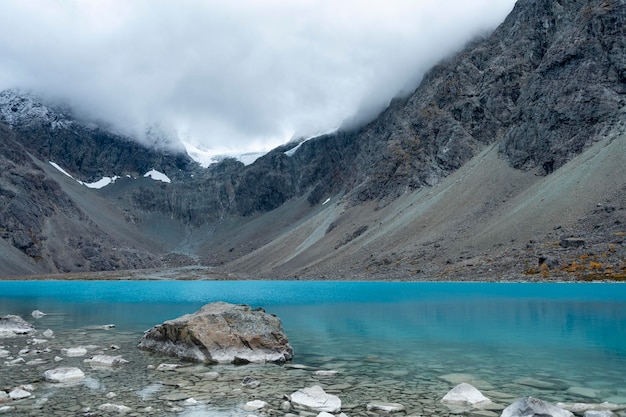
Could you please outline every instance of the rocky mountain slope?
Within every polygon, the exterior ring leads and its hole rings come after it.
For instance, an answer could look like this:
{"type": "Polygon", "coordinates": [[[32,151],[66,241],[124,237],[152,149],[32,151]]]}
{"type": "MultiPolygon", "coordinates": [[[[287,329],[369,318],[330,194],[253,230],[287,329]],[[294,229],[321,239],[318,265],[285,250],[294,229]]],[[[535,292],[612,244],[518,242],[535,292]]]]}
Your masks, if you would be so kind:
{"type": "Polygon", "coordinates": [[[626,32],[626,5],[622,0],[602,1],[519,0],[510,15],[489,38],[473,40],[465,50],[434,67],[410,96],[393,100],[383,113],[367,125],[276,148],[247,167],[229,158],[204,170],[176,148],[144,145],[95,124],[77,121],[70,112],[15,92],[0,92],[0,120],[9,127],[3,129],[1,186],[0,227],[4,229],[0,261],[20,256],[4,274],[49,272],[198,264],[214,266],[241,276],[273,278],[296,277],[346,279],[433,279],[537,277],[625,276],[624,237],[626,230],[626,32]],[[51,160],[77,179],[88,182],[115,175],[122,178],[99,190],[89,190],[50,167],[51,160]],[[173,179],[166,184],[141,177],[153,168],[173,179]],[[74,264],[67,264],[59,254],[71,253],[74,264]],[[22,180],[16,183],[14,172],[22,170],[22,180]],[[26,208],[39,211],[28,218],[26,208]],[[64,227],[67,222],[85,231],[64,227]],[[73,246],[94,249],[84,253],[73,246]]]}

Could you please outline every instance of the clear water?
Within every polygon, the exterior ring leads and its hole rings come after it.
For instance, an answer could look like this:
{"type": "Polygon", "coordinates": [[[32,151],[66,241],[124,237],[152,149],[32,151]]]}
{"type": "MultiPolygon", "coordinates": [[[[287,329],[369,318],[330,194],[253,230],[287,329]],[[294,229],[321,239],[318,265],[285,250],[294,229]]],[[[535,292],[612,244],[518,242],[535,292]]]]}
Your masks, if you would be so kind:
{"type": "MultiPolygon", "coordinates": [[[[556,401],[579,401],[596,402],[626,399],[626,285],[612,284],[389,283],[361,282],[242,281],[0,281],[0,315],[18,314],[40,327],[50,328],[58,334],[95,325],[115,323],[115,337],[128,338],[130,346],[138,341],[143,331],[158,323],[196,310],[205,303],[216,301],[251,304],[279,316],[296,354],[296,363],[314,367],[338,369],[351,380],[370,381],[372,386],[396,383],[412,384],[416,397],[440,398],[451,386],[445,375],[456,373],[469,374],[474,382],[484,389],[517,396],[533,395],[556,401]],[[520,378],[531,378],[549,383],[550,389],[520,383],[520,378]],[[51,315],[37,321],[29,315],[36,308],[51,315]],[[571,391],[571,387],[588,388],[587,397],[571,391]]],[[[384,395],[387,400],[407,401],[407,391],[397,396],[391,390],[384,395]]],[[[350,393],[356,401],[368,401],[350,393]]]]}

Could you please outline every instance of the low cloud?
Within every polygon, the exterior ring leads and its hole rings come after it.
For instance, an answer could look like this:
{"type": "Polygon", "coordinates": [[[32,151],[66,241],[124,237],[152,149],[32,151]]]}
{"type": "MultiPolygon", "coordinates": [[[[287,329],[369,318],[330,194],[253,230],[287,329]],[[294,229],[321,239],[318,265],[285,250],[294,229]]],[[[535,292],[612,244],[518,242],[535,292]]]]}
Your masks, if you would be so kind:
{"type": "Polygon", "coordinates": [[[189,0],[169,1],[137,0],[79,1],[5,0],[0,18],[0,88],[27,88],[48,97],[66,101],[86,117],[103,120],[129,132],[141,132],[147,124],[159,124],[175,130],[181,138],[197,146],[249,151],[274,147],[297,135],[306,136],[338,127],[361,109],[380,109],[399,93],[414,88],[425,71],[439,60],[459,49],[472,37],[492,31],[513,7],[514,0],[437,1],[429,0],[342,1],[320,0],[240,0],[233,2],[189,0]]]}

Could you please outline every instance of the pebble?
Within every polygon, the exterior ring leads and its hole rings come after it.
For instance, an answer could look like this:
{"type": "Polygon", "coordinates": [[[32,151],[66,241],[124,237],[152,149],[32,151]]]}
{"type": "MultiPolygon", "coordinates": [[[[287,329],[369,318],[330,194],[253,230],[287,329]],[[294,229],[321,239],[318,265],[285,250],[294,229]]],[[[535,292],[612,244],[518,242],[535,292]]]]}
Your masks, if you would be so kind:
{"type": "Polygon", "coordinates": [[[180,364],[176,364],[160,363],[156,369],[158,371],[175,371],[176,369],[181,367],[181,365],[180,364]]]}
{"type": "Polygon", "coordinates": [[[15,388],[9,392],[9,397],[13,400],[19,400],[30,397],[32,394],[29,392],[23,389],[19,388],[15,388]]]}
{"type": "Polygon", "coordinates": [[[78,357],[83,356],[87,354],[87,349],[84,347],[74,347],[72,348],[62,349],[62,351],[66,356],[71,357],[78,357]]]}
{"type": "Polygon", "coordinates": [[[267,403],[264,401],[258,400],[255,400],[245,403],[244,408],[245,411],[256,411],[261,409],[267,406],[267,403]]]}
{"type": "Polygon", "coordinates": [[[99,405],[98,410],[106,412],[126,413],[132,410],[130,407],[123,405],[114,404],[110,403],[99,405]]]}

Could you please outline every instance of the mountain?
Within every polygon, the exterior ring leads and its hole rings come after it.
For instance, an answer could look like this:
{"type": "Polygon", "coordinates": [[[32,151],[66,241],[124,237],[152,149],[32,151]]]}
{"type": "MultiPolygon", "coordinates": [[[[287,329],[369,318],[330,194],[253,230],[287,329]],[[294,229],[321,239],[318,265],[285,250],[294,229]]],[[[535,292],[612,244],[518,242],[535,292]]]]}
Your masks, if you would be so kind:
{"type": "Polygon", "coordinates": [[[519,0],[510,15],[488,38],[472,40],[463,51],[432,68],[412,94],[395,100],[371,123],[277,148],[248,165],[229,158],[205,168],[193,162],[180,148],[141,143],[97,124],[78,120],[71,111],[15,91],[0,92],[0,111],[3,169],[0,179],[0,227],[4,234],[0,247],[0,262],[13,262],[4,275],[171,266],[190,264],[207,265],[238,276],[273,278],[352,279],[452,279],[626,277],[625,245],[626,225],[626,5],[622,0],[604,1],[519,0]],[[76,181],[95,182],[104,177],[117,179],[101,189],[88,189],[76,181]],[[143,176],[153,169],[172,182],[155,181],[143,176]],[[60,173],[50,162],[68,173],[60,173]]]}

